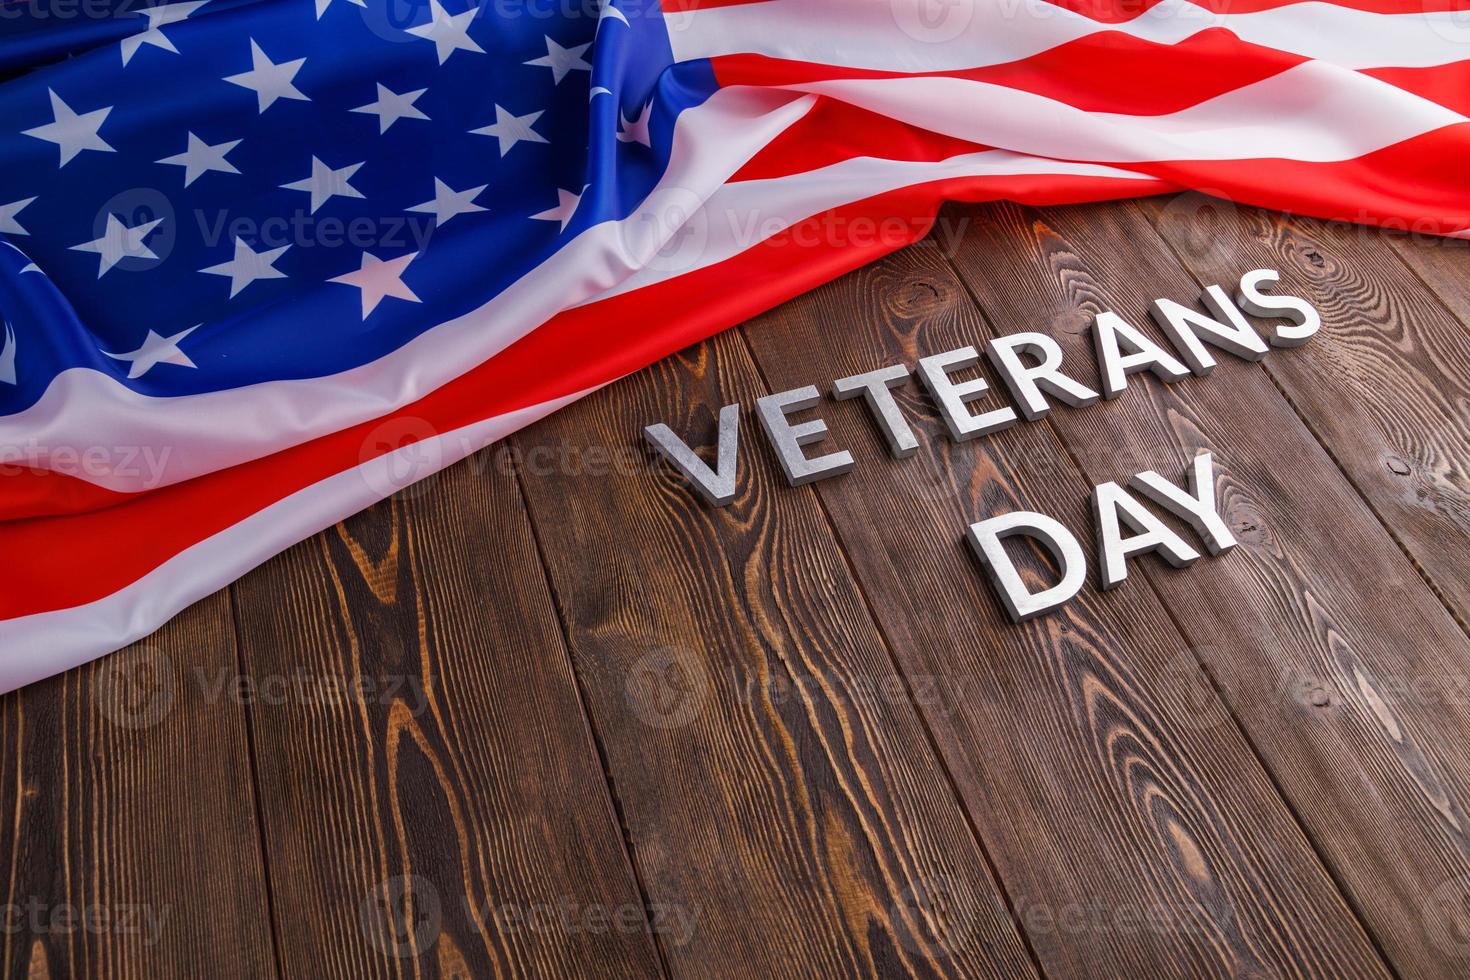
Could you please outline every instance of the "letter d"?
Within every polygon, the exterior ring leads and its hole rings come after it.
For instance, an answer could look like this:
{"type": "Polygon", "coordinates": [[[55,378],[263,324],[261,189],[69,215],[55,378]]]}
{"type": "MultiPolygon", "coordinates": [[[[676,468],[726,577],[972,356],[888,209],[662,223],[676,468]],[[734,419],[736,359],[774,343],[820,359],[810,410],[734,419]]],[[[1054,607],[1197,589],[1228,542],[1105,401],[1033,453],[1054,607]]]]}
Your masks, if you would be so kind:
{"type": "Polygon", "coordinates": [[[1067,529],[1051,517],[1036,512],[1018,511],[971,524],[968,538],[1013,622],[1022,622],[1050,611],[1075,597],[1086,577],[1086,560],[1078,541],[1067,529]],[[1034,593],[1028,589],[1003,544],[1005,539],[1017,535],[1031,536],[1045,546],[1061,567],[1062,578],[1055,586],[1034,593]]]}

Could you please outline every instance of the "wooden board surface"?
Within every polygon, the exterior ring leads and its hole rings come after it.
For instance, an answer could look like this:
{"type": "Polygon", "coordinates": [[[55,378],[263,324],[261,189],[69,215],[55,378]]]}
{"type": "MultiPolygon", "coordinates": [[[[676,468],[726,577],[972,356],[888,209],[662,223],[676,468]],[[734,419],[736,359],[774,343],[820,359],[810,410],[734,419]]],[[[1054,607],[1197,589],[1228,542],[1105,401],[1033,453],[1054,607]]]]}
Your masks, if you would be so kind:
{"type": "MultiPolygon", "coordinates": [[[[608,388],[283,554],[127,651],[0,699],[0,963],[9,977],[926,977],[1467,976],[1470,964],[1470,398],[1470,249],[1185,197],[1036,211],[1013,205],[950,207],[935,235],[608,388]],[[1108,308],[1145,327],[1149,299],[1193,300],[1202,287],[1265,265],[1320,307],[1327,326],[1309,345],[1168,386],[1138,375],[1120,399],[955,445],[916,386],[897,392],[921,444],[914,458],[891,460],[860,402],[825,403],[831,442],[857,457],[853,474],[791,489],[746,413],[737,501],[711,509],[642,445],[642,426],[664,420],[693,443],[712,441],[719,407],[1028,329],[1055,336],[1081,380],[1095,385],[1087,323],[1108,308]],[[1175,479],[1202,448],[1217,454],[1222,505],[1241,547],[1182,572],[1144,558],[1124,585],[1021,627],[1008,623],[961,536],[969,521],[1024,507],[1086,529],[1090,486],[1151,468],[1175,479]]],[[[1045,560],[1026,553],[1025,574],[1045,574],[1045,560]]]]}

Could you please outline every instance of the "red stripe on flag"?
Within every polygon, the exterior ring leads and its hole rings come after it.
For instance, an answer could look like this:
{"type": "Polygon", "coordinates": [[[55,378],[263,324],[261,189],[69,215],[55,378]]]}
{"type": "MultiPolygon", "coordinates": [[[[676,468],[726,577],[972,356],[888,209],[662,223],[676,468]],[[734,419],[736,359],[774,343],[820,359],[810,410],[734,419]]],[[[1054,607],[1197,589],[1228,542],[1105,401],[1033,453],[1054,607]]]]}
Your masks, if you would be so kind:
{"type": "Polygon", "coordinates": [[[1170,46],[1112,30],[1089,35],[1018,61],[966,70],[910,74],[783,60],[761,55],[733,55],[710,59],[721,85],[783,86],[835,79],[870,79],[923,77],[950,77],[1004,86],[1053,99],[1086,111],[1153,116],[1176,112],[1272,76],[1310,60],[1302,56],[1243,41],[1225,28],[1210,28],[1170,46]]]}

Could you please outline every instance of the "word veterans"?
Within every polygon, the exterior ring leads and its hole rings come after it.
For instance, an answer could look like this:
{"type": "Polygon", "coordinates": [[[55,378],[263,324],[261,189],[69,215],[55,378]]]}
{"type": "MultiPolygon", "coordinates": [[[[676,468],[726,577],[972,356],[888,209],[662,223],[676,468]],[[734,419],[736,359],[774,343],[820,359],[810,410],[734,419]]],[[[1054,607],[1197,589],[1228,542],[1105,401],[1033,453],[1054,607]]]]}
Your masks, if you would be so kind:
{"type": "MultiPolygon", "coordinates": [[[[956,443],[1047,416],[1054,400],[1076,408],[1121,395],[1131,374],[1147,371],[1166,383],[1211,373],[1216,363],[1209,347],[1252,362],[1262,359],[1270,348],[1303,345],[1320,328],[1320,315],[1305,299],[1267,292],[1281,278],[1274,270],[1258,269],[1242,275],[1233,300],[1219,285],[1208,286],[1201,298],[1206,314],[1166,299],[1155,300],[1150,312],[1174,350],[1164,348],[1114,312],[1098,313],[1092,328],[1101,392],[1095,391],[1062,371],[1063,351],[1052,337],[1036,332],[1015,333],[989,341],[984,353],[1016,403],[975,414],[969,407],[989,392],[985,378],[957,380],[951,374],[978,365],[981,355],[972,345],[919,359],[915,374],[934,402],[949,435],[956,443]],[[1281,320],[1262,339],[1245,314],[1281,320]]],[[[1144,498],[1191,525],[1210,554],[1218,555],[1236,543],[1215,508],[1213,461],[1208,452],[1195,458],[1184,490],[1152,472],[1137,474],[1128,483],[1134,494],[1111,482],[1093,488],[1102,588],[1109,589],[1124,581],[1128,557],[1155,552],[1176,568],[1190,564],[1200,555],[1137,499],[1144,498]]],[[[1050,516],[1017,511],[972,524],[967,535],[1012,619],[1018,622],[1049,611],[1075,596],[1085,579],[1086,563],[1075,537],[1050,516]],[[1027,588],[1001,542],[1015,536],[1030,536],[1053,555],[1060,567],[1061,581],[1034,593],[1027,588]]],[[[820,418],[794,423],[789,416],[821,404],[818,388],[809,386],[758,398],[755,413],[789,483],[796,486],[849,472],[856,462],[846,450],[811,458],[802,448],[825,439],[828,429],[820,418]]],[[[714,506],[728,505],[736,495],[740,406],[734,403],[721,409],[715,467],[711,467],[663,423],[647,426],[645,439],[714,506]]],[[[918,442],[891,392],[912,374],[906,365],[894,364],[834,382],[833,399],[863,398],[893,457],[907,458],[918,451],[918,442]]]]}

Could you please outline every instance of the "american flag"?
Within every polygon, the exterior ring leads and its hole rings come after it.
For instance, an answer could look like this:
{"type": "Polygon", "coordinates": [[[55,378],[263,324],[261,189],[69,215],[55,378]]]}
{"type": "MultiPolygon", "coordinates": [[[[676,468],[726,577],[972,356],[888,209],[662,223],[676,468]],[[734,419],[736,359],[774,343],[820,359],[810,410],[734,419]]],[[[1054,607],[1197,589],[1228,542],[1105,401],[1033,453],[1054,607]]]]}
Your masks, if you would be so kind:
{"type": "Polygon", "coordinates": [[[1009,198],[1040,204],[1121,198],[1189,188],[1326,217],[1470,236],[1470,24],[1459,0],[601,0],[184,0],[147,6],[122,0],[0,0],[0,554],[0,689],[10,689],[119,648],[294,543],[622,375],[925,234],[940,201],[1009,198]],[[889,230],[876,236],[840,233],[864,219],[889,230]]]}

